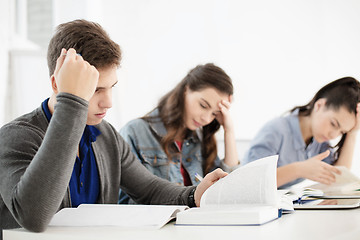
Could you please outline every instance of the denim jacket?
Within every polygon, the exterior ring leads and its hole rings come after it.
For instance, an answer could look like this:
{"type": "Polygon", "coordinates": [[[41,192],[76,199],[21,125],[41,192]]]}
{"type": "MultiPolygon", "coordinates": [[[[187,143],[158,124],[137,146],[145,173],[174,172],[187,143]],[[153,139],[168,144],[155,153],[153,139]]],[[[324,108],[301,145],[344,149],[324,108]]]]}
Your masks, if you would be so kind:
{"type": "MultiPolygon", "coordinates": [[[[198,185],[199,181],[195,177],[196,172],[201,176],[203,176],[201,145],[202,137],[201,130],[197,130],[190,136],[183,141],[181,151],[169,160],[160,143],[161,138],[166,135],[167,131],[163,123],[160,118],[155,118],[149,122],[142,119],[136,119],[129,122],[119,131],[121,135],[130,146],[132,151],[146,168],[151,172],[157,176],[168,180],[168,181],[183,185],[183,178],[180,171],[180,160],[189,174],[191,181],[193,185],[198,185]]],[[[217,157],[215,161],[215,167],[213,168],[219,167],[228,172],[232,170],[231,168],[227,166],[217,157]]],[[[119,203],[127,203],[126,198],[124,193],[120,193],[119,203]]],[[[158,110],[156,109],[150,113],[149,116],[154,117],[158,116],[158,110]]]]}

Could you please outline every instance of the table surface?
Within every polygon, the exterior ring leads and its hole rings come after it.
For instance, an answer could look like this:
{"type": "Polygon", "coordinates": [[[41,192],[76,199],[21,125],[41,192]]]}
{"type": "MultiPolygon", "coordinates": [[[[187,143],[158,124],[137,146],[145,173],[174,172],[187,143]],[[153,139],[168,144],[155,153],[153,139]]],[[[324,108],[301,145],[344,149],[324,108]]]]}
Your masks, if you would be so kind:
{"type": "Polygon", "coordinates": [[[108,239],[106,240],[117,239],[141,239],[152,240],[172,239],[176,240],[195,239],[220,239],[224,238],[229,239],[325,239],[339,239],[343,240],[360,239],[360,208],[356,209],[340,210],[298,210],[293,213],[284,215],[281,218],[261,226],[177,226],[172,222],[157,230],[125,229],[117,227],[48,227],[46,231],[42,233],[34,233],[21,229],[4,230],[3,235],[4,240],[22,239],[33,240],[31,239],[42,240],[65,239],[69,240],[74,239],[78,240],[83,239],[91,240],[108,239]]]}

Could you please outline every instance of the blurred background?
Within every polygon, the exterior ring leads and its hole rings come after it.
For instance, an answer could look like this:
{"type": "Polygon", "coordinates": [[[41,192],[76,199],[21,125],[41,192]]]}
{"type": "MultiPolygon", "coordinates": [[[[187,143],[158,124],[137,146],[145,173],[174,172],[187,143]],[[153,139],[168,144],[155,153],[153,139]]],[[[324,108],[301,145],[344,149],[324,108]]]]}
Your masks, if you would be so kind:
{"type": "MultiPolygon", "coordinates": [[[[318,89],[330,81],[346,76],[352,76],[360,80],[360,1],[356,0],[179,0],[30,0],[2,0],[0,11],[0,126],[20,115],[28,112],[39,106],[43,100],[49,96],[51,91],[46,61],[47,45],[57,25],[72,20],[82,18],[100,23],[109,34],[122,48],[123,56],[121,67],[118,71],[119,82],[114,91],[114,104],[106,119],[118,129],[131,119],[141,117],[155,107],[160,97],[170,90],[196,65],[212,62],[223,68],[233,80],[235,91],[232,113],[236,127],[236,133],[240,160],[249,142],[263,124],[273,118],[281,115],[296,105],[307,103],[318,89]]],[[[353,167],[354,172],[360,176],[360,144],[357,144],[353,167]]],[[[221,131],[217,136],[222,151],[223,135],[221,131]]]]}

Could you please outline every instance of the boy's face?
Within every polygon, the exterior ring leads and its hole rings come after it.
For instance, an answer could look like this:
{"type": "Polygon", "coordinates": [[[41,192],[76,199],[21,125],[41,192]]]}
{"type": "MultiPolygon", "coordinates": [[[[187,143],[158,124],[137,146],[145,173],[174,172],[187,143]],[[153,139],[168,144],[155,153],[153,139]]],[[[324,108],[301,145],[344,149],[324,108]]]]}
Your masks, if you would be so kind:
{"type": "Polygon", "coordinates": [[[99,124],[106,115],[107,110],[112,107],[112,89],[116,84],[118,82],[117,77],[116,70],[117,70],[116,66],[103,69],[98,69],[99,73],[99,79],[96,90],[94,94],[89,101],[88,113],[87,120],[87,125],[95,125],[99,124]]]}

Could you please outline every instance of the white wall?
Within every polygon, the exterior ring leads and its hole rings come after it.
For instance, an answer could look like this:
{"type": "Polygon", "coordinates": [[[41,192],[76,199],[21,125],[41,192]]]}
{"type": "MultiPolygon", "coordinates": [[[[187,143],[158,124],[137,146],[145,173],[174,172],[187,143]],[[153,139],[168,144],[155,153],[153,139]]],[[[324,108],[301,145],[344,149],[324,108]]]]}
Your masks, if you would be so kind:
{"type": "MultiPolygon", "coordinates": [[[[128,121],[145,114],[155,106],[159,98],[172,88],[183,78],[190,69],[200,63],[213,62],[223,68],[232,77],[235,88],[235,100],[232,111],[237,130],[236,137],[241,141],[252,139],[260,127],[268,120],[282,114],[294,106],[307,103],[318,89],[328,82],[344,76],[352,76],[360,79],[359,55],[360,51],[360,0],[299,0],[295,1],[281,0],[268,1],[264,0],[245,1],[227,0],[187,0],[179,1],[157,0],[142,0],[132,1],[104,0],[102,24],[122,48],[124,56],[119,75],[120,82],[115,97],[116,105],[108,118],[118,129],[128,121]]],[[[356,149],[354,169],[360,169],[360,152],[356,149]]]]}
{"type": "Polygon", "coordinates": [[[190,69],[200,63],[213,62],[224,68],[234,81],[235,89],[235,101],[233,105],[233,114],[237,127],[236,137],[240,139],[251,139],[261,125],[270,119],[281,114],[296,105],[306,103],[321,86],[330,81],[349,75],[360,78],[359,58],[360,48],[360,1],[334,0],[300,0],[296,1],[280,0],[269,1],[265,0],[246,1],[226,0],[187,0],[179,1],[157,0],[143,0],[131,1],[105,0],[103,8],[104,14],[102,23],[112,36],[121,46],[124,54],[122,68],[119,72],[120,83],[118,88],[119,108],[114,110],[121,113],[110,119],[118,128],[131,119],[143,115],[155,106],[159,98],[183,78],[190,69]]]}
{"type": "MultiPolygon", "coordinates": [[[[40,46],[29,40],[28,35],[28,27],[32,25],[29,24],[28,17],[42,12],[33,13],[38,10],[27,5],[36,2],[41,6],[41,1],[48,1],[46,0],[38,0],[34,1],[20,0],[10,1],[4,1],[1,10],[5,12],[0,16],[3,18],[0,22],[0,27],[4,35],[1,37],[0,64],[2,68],[0,82],[1,86],[0,105],[1,114],[0,122],[0,126],[18,116],[28,112],[39,106],[42,100],[49,95],[49,80],[47,75],[46,58],[45,52],[41,50],[40,46]]],[[[45,34],[40,27],[37,33],[45,34]]]]}
{"type": "Polygon", "coordinates": [[[107,4],[101,0],[75,0],[77,1],[69,0],[52,0],[53,6],[53,26],[55,27],[60,24],[69,21],[76,19],[85,19],[101,23],[102,17],[108,15],[103,10],[103,6],[107,4]]]}
{"type": "Polygon", "coordinates": [[[8,122],[16,117],[27,113],[40,106],[41,102],[50,96],[52,92],[48,71],[45,51],[33,49],[13,49],[10,53],[9,63],[10,67],[9,71],[11,80],[10,86],[7,91],[8,91],[9,104],[7,107],[8,114],[5,119],[8,122]]]}
{"type": "Polygon", "coordinates": [[[10,47],[9,44],[10,21],[10,0],[4,0],[1,5],[0,12],[0,46],[1,44],[0,53],[0,127],[5,121],[5,106],[7,94],[6,93],[6,89],[8,77],[8,52],[10,47]]]}

